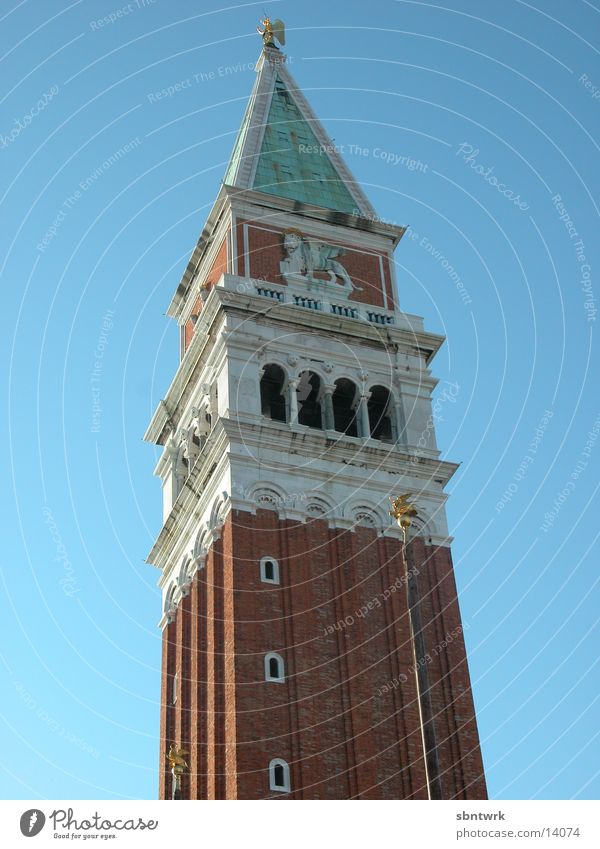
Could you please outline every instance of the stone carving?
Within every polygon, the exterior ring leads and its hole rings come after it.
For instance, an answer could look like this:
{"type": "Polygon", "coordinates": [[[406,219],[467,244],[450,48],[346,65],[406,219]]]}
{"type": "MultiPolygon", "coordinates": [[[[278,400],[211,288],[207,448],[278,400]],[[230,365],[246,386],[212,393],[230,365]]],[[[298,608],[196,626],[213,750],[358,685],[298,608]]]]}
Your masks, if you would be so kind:
{"type": "Polygon", "coordinates": [[[181,428],[175,435],[170,438],[167,444],[167,449],[172,471],[177,483],[176,491],[180,492],[186,479],[194,466],[203,448],[204,443],[210,431],[210,420],[206,412],[205,408],[193,407],[191,412],[192,416],[190,424],[186,427],[181,428]]]}
{"type": "Polygon", "coordinates": [[[210,420],[206,408],[192,407],[191,413],[192,415],[192,429],[199,438],[202,446],[203,437],[205,438],[209,435],[210,429],[210,420]]]}
{"type": "Polygon", "coordinates": [[[360,509],[355,512],[354,517],[354,523],[357,525],[369,527],[377,527],[378,522],[376,517],[373,512],[367,509],[360,510],[360,509]]]}
{"type": "Polygon", "coordinates": [[[330,284],[335,284],[335,288],[345,290],[347,294],[357,291],[361,291],[361,287],[356,286],[352,281],[346,269],[336,258],[345,254],[343,247],[331,245],[317,240],[309,240],[298,230],[291,228],[284,232],[283,240],[284,258],[280,263],[280,270],[283,277],[290,282],[308,282],[316,286],[330,284]],[[314,272],[327,272],[330,280],[326,281],[314,277],[314,272]],[[341,286],[337,280],[342,280],[341,286]]]}
{"type": "Polygon", "coordinates": [[[171,437],[167,444],[168,455],[171,463],[171,469],[177,483],[176,491],[178,493],[181,489],[188,473],[188,468],[185,455],[185,446],[181,437],[178,439],[171,437]]]}
{"type": "Polygon", "coordinates": [[[193,440],[196,432],[196,428],[194,424],[183,430],[182,437],[182,445],[184,449],[183,455],[188,462],[188,470],[191,471],[200,453],[200,445],[193,440]]]}

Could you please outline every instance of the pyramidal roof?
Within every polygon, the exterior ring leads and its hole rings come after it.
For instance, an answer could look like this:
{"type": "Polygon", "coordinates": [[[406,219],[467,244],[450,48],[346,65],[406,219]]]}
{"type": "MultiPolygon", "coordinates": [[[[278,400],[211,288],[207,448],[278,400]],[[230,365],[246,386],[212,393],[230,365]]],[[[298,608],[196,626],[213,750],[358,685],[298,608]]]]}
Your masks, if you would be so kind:
{"type": "Polygon", "coordinates": [[[250,189],[350,214],[359,214],[364,217],[375,217],[375,212],[331,140],[287,69],[284,56],[276,49],[266,47],[256,66],[257,78],[234,147],[224,180],[224,184],[241,189],[250,189]]]}

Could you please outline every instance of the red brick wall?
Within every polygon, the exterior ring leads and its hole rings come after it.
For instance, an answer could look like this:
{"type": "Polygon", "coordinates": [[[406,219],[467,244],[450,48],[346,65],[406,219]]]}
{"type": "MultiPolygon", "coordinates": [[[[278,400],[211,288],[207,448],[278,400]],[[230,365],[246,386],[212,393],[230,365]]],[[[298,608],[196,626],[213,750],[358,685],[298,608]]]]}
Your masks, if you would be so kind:
{"type": "Polygon", "coordinates": [[[159,761],[159,798],[171,798],[172,789],[171,778],[167,761],[167,754],[171,745],[175,744],[176,740],[174,728],[175,711],[172,705],[173,679],[175,672],[175,657],[177,641],[175,631],[175,623],[170,623],[163,632],[162,662],[161,699],[161,711],[159,761]]]}
{"type": "MultiPolygon", "coordinates": [[[[389,592],[403,572],[399,542],[362,527],[354,532],[330,529],[321,519],[303,524],[278,520],[275,511],[258,510],[256,517],[240,511],[228,516],[220,539],[211,548],[204,569],[197,574],[190,597],[180,604],[176,622],[166,628],[163,670],[163,694],[174,653],[187,681],[175,708],[167,703],[161,726],[166,751],[172,740],[190,747],[190,773],[183,788],[191,798],[370,798],[377,799],[426,798],[424,763],[404,584],[389,592]],[[291,765],[292,794],[269,793],[268,762],[277,756],[291,765]],[[285,659],[286,683],[264,682],[264,654],[275,650],[285,659]],[[280,563],[281,585],[260,582],[259,560],[269,554],[280,563]]],[[[409,566],[416,570],[438,757],[444,798],[487,798],[450,553],[447,548],[428,547],[419,538],[410,545],[409,566]]],[[[170,793],[170,784],[162,769],[161,798],[170,793]]]]}
{"type": "MultiPolygon", "coordinates": [[[[249,276],[281,284],[286,284],[280,272],[280,261],[284,258],[283,243],[283,231],[271,228],[268,223],[256,225],[252,222],[240,222],[237,229],[238,263],[238,273],[243,276],[245,272],[243,223],[248,224],[248,254],[249,276]]],[[[350,301],[357,301],[384,308],[382,288],[380,256],[383,264],[384,287],[387,294],[387,309],[394,309],[394,295],[392,291],[390,271],[390,257],[384,253],[363,253],[348,245],[340,243],[348,252],[340,259],[355,285],[362,288],[362,292],[355,290],[350,297],[350,301]]],[[[328,279],[327,273],[320,273],[316,276],[328,279]]]]}
{"type": "MultiPolygon", "coordinates": [[[[226,235],[221,244],[214,261],[208,273],[204,286],[208,293],[214,284],[218,281],[222,274],[227,273],[228,269],[228,263],[227,246],[228,236],[226,235]]],[[[184,341],[186,350],[190,343],[194,333],[194,324],[191,320],[186,323],[184,341]]],[[[203,301],[199,296],[192,310],[192,314],[199,315],[202,309],[203,301]]]]}
{"type": "Polygon", "coordinates": [[[453,798],[486,798],[486,789],[466,653],[450,549],[425,546],[421,539],[416,539],[411,547],[409,563],[420,563],[418,580],[421,612],[428,651],[432,658],[427,665],[435,718],[436,733],[443,785],[453,798]]]}

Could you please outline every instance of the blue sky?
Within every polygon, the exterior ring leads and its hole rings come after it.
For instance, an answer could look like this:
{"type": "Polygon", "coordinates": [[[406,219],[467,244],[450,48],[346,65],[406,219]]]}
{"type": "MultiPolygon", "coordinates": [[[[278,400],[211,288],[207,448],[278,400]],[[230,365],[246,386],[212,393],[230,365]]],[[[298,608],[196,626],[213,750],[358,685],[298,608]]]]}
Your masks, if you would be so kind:
{"type": "MultiPolygon", "coordinates": [[[[489,791],[496,798],[595,798],[599,793],[597,560],[600,402],[594,297],[600,298],[598,230],[600,107],[600,11],[586,0],[489,3],[459,0],[436,4],[387,0],[295,3],[282,0],[266,7],[287,22],[290,68],[382,218],[412,227],[396,253],[401,308],[425,316],[427,328],[449,339],[434,364],[441,396],[447,380],[459,385],[454,401],[440,401],[437,425],[442,456],[462,463],[450,486],[449,519],[489,791]]],[[[0,110],[0,272],[4,303],[1,340],[4,455],[1,648],[3,697],[0,795],[5,798],[152,798],[156,796],[160,650],[158,573],[143,562],[162,523],[159,482],[151,476],[157,452],[140,439],[178,364],[178,335],[164,313],[220,184],[253,80],[260,41],[254,30],[265,3],[242,3],[226,8],[194,0],[1,1],[3,91],[0,110]],[[172,97],[155,93],[180,83],[172,97]]]]}

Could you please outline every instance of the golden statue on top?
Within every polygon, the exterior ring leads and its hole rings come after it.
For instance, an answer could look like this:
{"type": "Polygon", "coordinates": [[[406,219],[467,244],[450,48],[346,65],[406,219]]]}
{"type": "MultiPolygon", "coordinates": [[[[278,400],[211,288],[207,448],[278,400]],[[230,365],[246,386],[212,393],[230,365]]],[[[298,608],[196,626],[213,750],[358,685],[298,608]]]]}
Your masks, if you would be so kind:
{"type": "Polygon", "coordinates": [[[275,43],[276,39],[283,47],[285,44],[285,27],[283,22],[279,19],[272,21],[266,16],[260,23],[263,25],[264,29],[257,27],[257,31],[262,37],[264,47],[269,47],[279,49],[275,43]]]}
{"type": "Polygon", "coordinates": [[[408,499],[412,497],[412,493],[408,493],[390,499],[392,505],[392,509],[389,514],[395,518],[404,532],[410,526],[413,518],[417,516],[418,512],[414,504],[410,503],[408,499]]]}

